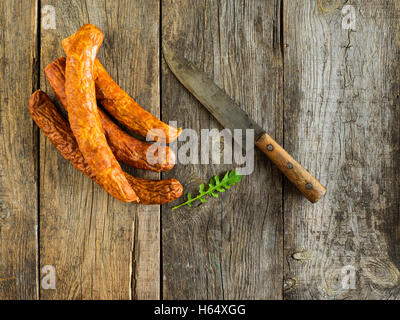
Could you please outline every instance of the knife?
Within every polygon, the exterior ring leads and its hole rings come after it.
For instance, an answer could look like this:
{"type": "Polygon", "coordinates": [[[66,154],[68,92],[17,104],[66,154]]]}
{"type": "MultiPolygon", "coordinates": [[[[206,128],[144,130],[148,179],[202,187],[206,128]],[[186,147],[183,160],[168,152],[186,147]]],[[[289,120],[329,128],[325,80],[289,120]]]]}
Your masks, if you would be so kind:
{"type": "MultiPolygon", "coordinates": [[[[255,139],[254,143],[281,171],[298,189],[310,202],[315,203],[326,193],[326,189],[306,170],[295,160],[267,133],[253,120],[220,88],[203,72],[196,68],[193,63],[178,55],[174,50],[163,44],[163,54],[168,66],[176,77],[191,94],[193,94],[202,105],[206,107],[211,114],[226,128],[230,129],[231,133],[236,129],[246,130],[247,129],[253,129],[255,139]]],[[[243,141],[236,141],[242,146],[244,146],[243,141]]]]}

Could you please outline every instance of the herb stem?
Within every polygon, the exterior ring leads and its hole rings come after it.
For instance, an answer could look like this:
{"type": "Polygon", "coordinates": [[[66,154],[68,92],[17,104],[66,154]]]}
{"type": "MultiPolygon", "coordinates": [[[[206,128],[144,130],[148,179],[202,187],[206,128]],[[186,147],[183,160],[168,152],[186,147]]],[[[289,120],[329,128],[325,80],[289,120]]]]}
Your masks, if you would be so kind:
{"type": "Polygon", "coordinates": [[[213,192],[212,191],[216,190],[219,185],[216,186],[212,188],[210,188],[203,194],[201,194],[196,197],[189,200],[183,203],[172,208],[172,210],[174,210],[180,207],[191,203],[196,200],[199,200],[200,198],[206,196],[204,195],[208,195],[213,192]]]}
{"type": "Polygon", "coordinates": [[[193,199],[190,193],[187,194],[188,198],[187,201],[172,208],[174,210],[182,206],[187,205],[191,208],[191,203],[197,200],[199,200],[203,203],[207,201],[206,196],[218,197],[218,192],[224,192],[232,186],[241,181],[242,176],[234,170],[226,172],[221,181],[218,175],[211,179],[208,185],[208,190],[206,191],[204,190],[205,186],[204,184],[201,184],[199,188],[199,195],[194,198],[193,199]]]}

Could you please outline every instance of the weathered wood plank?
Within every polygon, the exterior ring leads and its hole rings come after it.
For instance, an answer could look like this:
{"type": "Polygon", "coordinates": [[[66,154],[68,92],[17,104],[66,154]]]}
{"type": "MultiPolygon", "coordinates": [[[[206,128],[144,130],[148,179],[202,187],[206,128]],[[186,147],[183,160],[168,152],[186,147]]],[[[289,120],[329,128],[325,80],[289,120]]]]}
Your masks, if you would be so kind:
{"type": "MultiPolygon", "coordinates": [[[[328,192],[323,201],[315,205],[309,204],[289,184],[285,189],[285,298],[293,299],[399,299],[400,262],[399,221],[399,131],[400,127],[399,100],[400,61],[398,24],[400,13],[399,1],[346,1],[346,5],[351,5],[355,13],[355,31],[343,28],[342,4],[334,6],[335,1],[285,1],[284,13],[285,47],[285,105],[285,147],[327,187],[328,192]],[[346,273],[350,277],[354,270],[354,288],[342,284],[346,273]]],[[[343,26],[348,25],[347,16],[343,26]]]]}
{"type": "MultiPolygon", "coordinates": [[[[197,208],[184,207],[172,212],[172,204],[164,206],[162,211],[163,281],[163,299],[246,299],[281,298],[282,289],[282,254],[281,175],[260,152],[255,152],[255,172],[250,176],[246,176],[238,186],[197,208]]],[[[280,142],[282,138],[282,71],[279,24],[280,1],[190,1],[184,0],[172,1],[164,0],[162,4],[162,39],[206,72],[252,116],[280,142]]],[[[200,129],[217,128],[222,129],[207,111],[177,81],[164,63],[162,75],[162,111],[164,120],[177,120],[179,126],[194,129],[200,136],[200,129]]],[[[178,164],[174,170],[164,176],[179,178],[185,187],[185,195],[189,191],[196,193],[199,184],[238,165],[186,165],[178,164]]]]}
{"type": "MultiPolygon", "coordinates": [[[[136,298],[140,299],[159,298],[159,206],[147,207],[122,203],[109,196],[99,187],[72,167],[42,135],[41,140],[40,178],[41,186],[40,247],[41,265],[55,265],[57,276],[57,290],[41,290],[41,296],[45,299],[123,299],[136,298]]],[[[42,2],[42,6],[51,4],[56,10],[57,26],[55,30],[42,30],[41,43],[41,69],[59,56],[64,55],[61,45],[62,39],[78,30],[80,26],[88,22],[93,23],[103,30],[105,38],[99,54],[101,60],[115,80],[140,103],[154,114],[159,114],[159,56],[158,37],[159,4],[157,0],[113,1],[71,1],[47,0],[42,2]]],[[[41,72],[41,87],[52,94],[52,92],[41,72]]],[[[127,170],[141,176],[156,178],[160,175],[127,170]]]]}
{"type": "Polygon", "coordinates": [[[37,276],[37,179],[37,132],[29,113],[28,102],[30,95],[37,87],[37,1],[26,2],[7,0],[0,2],[0,44],[0,164],[0,300],[7,299],[38,299],[37,276]]]}

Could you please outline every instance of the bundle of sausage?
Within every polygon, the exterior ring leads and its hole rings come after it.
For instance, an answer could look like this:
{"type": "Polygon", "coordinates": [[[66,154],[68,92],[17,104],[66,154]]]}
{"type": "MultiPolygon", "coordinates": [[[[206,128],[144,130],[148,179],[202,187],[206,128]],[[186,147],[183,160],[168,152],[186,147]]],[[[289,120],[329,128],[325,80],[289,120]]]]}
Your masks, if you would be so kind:
{"type": "Polygon", "coordinates": [[[157,145],[155,149],[151,143],[141,141],[127,134],[104,112],[97,106],[97,101],[113,116],[134,133],[154,140],[167,143],[175,140],[180,135],[180,130],[167,125],[142,108],[112,80],[96,56],[104,37],[102,31],[92,24],[82,26],[78,32],[63,40],[63,47],[67,57],[57,59],[45,68],[45,75],[60,103],[67,110],[69,123],[65,120],[45,93],[40,90],[35,91],[30,98],[29,107],[32,117],[38,126],[61,153],[63,157],[70,161],[79,170],[88,176],[114,197],[125,202],[137,202],[141,204],[160,204],[176,200],[182,193],[182,185],[176,179],[160,180],[151,180],[133,177],[122,170],[117,160],[138,168],[159,172],[171,170],[174,165],[175,155],[168,146],[157,145]]]}

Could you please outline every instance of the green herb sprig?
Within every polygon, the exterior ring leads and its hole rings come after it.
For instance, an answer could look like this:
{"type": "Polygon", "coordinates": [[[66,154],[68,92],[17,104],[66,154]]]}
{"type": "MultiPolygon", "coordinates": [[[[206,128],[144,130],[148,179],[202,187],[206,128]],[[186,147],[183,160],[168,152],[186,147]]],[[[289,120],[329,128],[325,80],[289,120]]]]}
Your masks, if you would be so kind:
{"type": "Polygon", "coordinates": [[[194,198],[193,199],[190,193],[188,193],[187,198],[188,200],[185,202],[172,208],[174,210],[182,206],[186,205],[191,207],[191,203],[197,200],[201,201],[203,203],[207,201],[205,196],[211,196],[217,199],[219,191],[221,193],[233,186],[237,183],[241,181],[242,176],[234,170],[226,172],[226,173],[222,179],[217,175],[211,179],[208,185],[208,189],[205,191],[205,185],[201,184],[199,187],[199,195],[194,198]]]}

